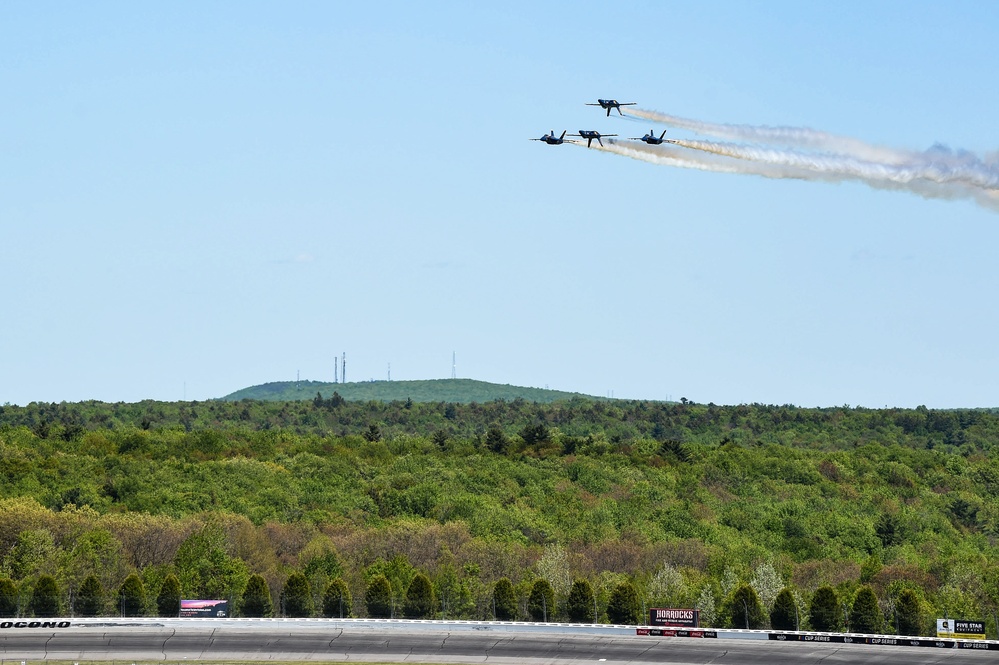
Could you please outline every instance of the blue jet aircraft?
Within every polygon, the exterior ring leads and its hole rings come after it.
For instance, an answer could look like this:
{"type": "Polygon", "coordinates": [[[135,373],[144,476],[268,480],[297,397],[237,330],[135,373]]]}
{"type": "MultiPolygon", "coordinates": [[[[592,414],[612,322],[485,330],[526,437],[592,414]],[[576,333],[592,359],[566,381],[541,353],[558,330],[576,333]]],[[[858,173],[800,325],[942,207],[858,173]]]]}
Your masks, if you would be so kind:
{"type": "MultiPolygon", "coordinates": [[[[539,138],[533,138],[529,140],[542,141],[549,145],[560,145],[564,143],[564,138],[567,130],[563,130],[561,137],[555,137],[553,129],[550,134],[546,134],[539,138]]],[[[568,141],[571,143],[573,141],[568,141]]]]}
{"type": "Polygon", "coordinates": [[[650,145],[659,145],[665,142],[672,142],[663,138],[667,130],[663,130],[662,134],[657,138],[650,129],[650,132],[642,137],[641,138],[633,137],[629,140],[638,140],[643,141],[650,145]]]}
{"type": "Polygon", "coordinates": [[[620,107],[626,105],[635,105],[638,103],[621,103],[616,100],[610,99],[611,100],[599,99],[596,104],[588,103],[585,105],[595,106],[599,106],[602,108],[607,110],[607,116],[609,117],[611,110],[615,108],[619,111],[619,115],[623,115],[620,107]]]}
{"type": "Polygon", "coordinates": [[[601,139],[603,137],[609,137],[618,136],[615,134],[601,134],[594,130],[579,130],[579,133],[570,136],[578,136],[587,139],[587,147],[591,147],[592,140],[596,139],[601,147],[603,147],[601,139]]]}

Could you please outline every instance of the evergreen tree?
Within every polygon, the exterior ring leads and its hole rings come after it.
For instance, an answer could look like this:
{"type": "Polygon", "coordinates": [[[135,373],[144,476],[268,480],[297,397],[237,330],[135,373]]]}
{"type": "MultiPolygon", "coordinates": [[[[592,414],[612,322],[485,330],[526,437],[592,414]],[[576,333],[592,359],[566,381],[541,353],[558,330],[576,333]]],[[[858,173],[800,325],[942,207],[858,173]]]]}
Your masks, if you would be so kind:
{"type": "Polygon", "coordinates": [[[36,617],[55,617],[60,615],[59,608],[59,591],[58,586],[54,578],[49,575],[41,575],[35,584],[31,598],[29,602],[29,611],[36,617]]]}
{"type": "Polygon", "coordinates": [[[175,574],[171,573],[164,580],[160,588],[156,601],[158,617],[176,617],[179,615],[181,596],[181,588],[179,580],[175,574]]]}
{"type": "Polygon", "coordinates": [[[911,589],[904,589],[900,594],[895,608],[898,631],[899,635],[918,636],[922,634],[922,621],[919,598],[915,592],[911,589]]]}
{"type": "Polygon", "coordinates": [[[855,597],[850,616],[850,631],[858,633],[879,634],[883,632],[884,619],[875,594],[870,586],[863,586],[858,591],[855,597]]]}
{"type": "Polygon", "coordinates": [[[576,623],[596,623],[594,599],[594,593],[592,587],[588,581],[584,580],[576,580],[573,584],[567,600],[567,613],[570,621],[576,623]]]}
{"type": "Polygon", "coordinates": [[[881,542],[883,547],[887,548],[902,542],[903,538],[901,521],[896,515],[884,513],[879,518],[875,526],[875,533],[881,542]]]}
{"type": "Polygon", "coordinates": [[[502,578],[495,583],[493,592],[494,610],[495,619],[501,621],[511,621],[516,619],[518,611],[516,594],[512,582],[507,578],[502,578]]]}
{"type": "Polygon", "coordinates": [[[96,575],[90,574],[82,583],[78,590],[74,604],[74,610],[76,614],[82,617],[95,617],[102,613],[104,601],[104,591],[96,575]]]}
{"type": "Polygon", "coordinates": [[[314,606],[307,578],[300,572],[293,572],[287,580],[282,591],[281,600],[284,617],[310,617],[313,613],[314,606]]]}
{"type": "Polygon", "coordinates": [[[550,442],[550,433],[547,427],[542,423],[541,422],[530,424],[524,426],[519,433],[519,435],[528,447],[533,447],[550,442]]]}
{"type": "Polygon", "coordinates": [[[508,444],[508,440],[503,431],[498,426],[494,425],[489,428],[487,433],[485,443],[487,448],[492,452],[501,454],[507,451],[508,444]]]}
{"type": "Polygon", "coordinates": [[[342,578],[336,577],[330,583],[325,590],[323,598],[323,616],[327,617],[342,618],[348,618],[352,616],[352,598],[348,586],[342,578]]]}
{"type": "Polygon", "coordinates": [[[533,586],[528,601],[528,613],[533,621],[539,621],[550,622],[555,620],[555,596],[554,591],[550,584],[544,579],[538,579],[533,586]]]}
{"type": "Polygon", "coordinates": [[[369,617],[374,618],[390,618],[392,615],[392,591],[391,584],[385,575],[380,574],[373,577],[369,582],[365,594],[365,601],[369,617]]]}
{"type": "Polygon", "coordinates": [[[434,443],[441,451],[445,451],[447,443],[449,439],[448,433],[444,430],[437,430],[431,435],[431,439],[434,443]]]}
{"type": "Polygon", "coordinates": [[[242,616],[257,618],[269,617],[273,615],[273,604],[269,587],[265,579],[260,574],[253,574],[249,579],[243,592],[241,612],[242,616]]]}
{"type": "Polygon", "coordinates": [[[142,616],[145,604],[145,589],[140,577],[134,572],[127,576],[119,589],[117,598],[119,610],[124,617],[131,617],[142,616]]]}
{"type": "Polygon", "coordinates": [[[726,603],[727,614],[730,618],[730,627],[740,629],[759,629],[764,627],[766,618],[764,611],[756,592],[751,585],[743,584],[736,588],[726,603]]]}
{"type": "Polygon", "coordinates": [[[417,573],[413,578],[406,592],[404,608],[404,613],[407,618],[420,619],[432,617],[436,608],[436,601],[433,587],[428,577],[422,573],[417,573]]]}
{"type": "Polygon", "coordinates": [[[839,600],[834,589],[829,586],[822,586],[817,589],[812,596],[810,607],[809,619],[812,630],[820,632],[830,632],[839,630],[842,623],[842,617],[839,605],[839,600]]]}
{"type": "Polygon", "coordinates": [[[775,599],[773,608],[770,613],[770,626],[775,630],[783,630],[788,631],[799,630],[800,622],[794,596],[790,589],[784,588],[778,594],[775,599]]]}
{"type": "Polygon", "coordinates": [[[0,618],[12,618],[17,616],[19,596],[17,588],[13,581],[8,578],[0,578],[0,618]]]}
{"type": "Polygon", "coordinates": [[[615,587],[610,597],[607,609],[608,618],[612,624],[625,625],[634,625],[642,623],[641,613],[638,595],[636,590],[630,582],[624,582],[615,587]]]}

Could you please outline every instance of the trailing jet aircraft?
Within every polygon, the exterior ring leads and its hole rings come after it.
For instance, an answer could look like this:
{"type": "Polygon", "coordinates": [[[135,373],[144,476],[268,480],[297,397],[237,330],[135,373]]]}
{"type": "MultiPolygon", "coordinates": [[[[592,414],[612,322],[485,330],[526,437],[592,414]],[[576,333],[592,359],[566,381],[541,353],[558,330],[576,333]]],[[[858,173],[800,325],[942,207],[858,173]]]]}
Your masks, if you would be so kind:
{"type": "Polygon", "coordinates": [[[620,107],[626,105],[635,105],[638,103],[621,103],[616,100],[610,99],[611,100],[599,99],[596,104],[588,103],[585,105],[595,106],[599,106],[602,108],[607,110],[607,116],[609,117],[611,110],[615,108],[619,111],[619,115],[623,115],[620,107]]]}
{"type": "Polygon", "coordinates": [[[633,137],[629,140],[640,140],[645,142],[650,145],[659,145],[665,142],[670,142],[669,140],[665,140],[664,137],[666,130],[663,130],[662,134],[657,138],[650,129],[650,132],[642,137],[641,138],[633,137]]]}
{"type": "MultiPolygon", "coordinates": [[[[539,138],[533,138],[529,140],[542,141],[549,145],[559,145],[565,143],[564,138],[567,130],[563,130],[561,137],[555,137],[553,129],[550,134],[546,134],[539,138]]],[[[571,143],[574,141],[568,141],[571,143]]]]}
{"type": "Polygon", "coordinates": [[[579,130],[579,133],[570,136],[578,136],[587,139],[587,147],[591,147],[592,140],[596,139],[601,147],[603,146],[601,139],[603,137],[609,137],[618,136],[615,134],[601,134],[594,130],[579,130]]]}

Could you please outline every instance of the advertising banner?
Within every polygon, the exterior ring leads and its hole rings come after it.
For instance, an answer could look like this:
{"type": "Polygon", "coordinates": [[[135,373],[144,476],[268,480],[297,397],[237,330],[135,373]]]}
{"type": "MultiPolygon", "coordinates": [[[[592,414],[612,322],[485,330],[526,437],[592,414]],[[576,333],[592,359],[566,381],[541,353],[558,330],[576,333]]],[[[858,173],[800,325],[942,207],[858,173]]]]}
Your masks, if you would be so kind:
{"type": "Polygon", "coordinates": [[[930,647],[941,648],[951,648],[955,647],[955,642],[929,638],[901,637],[893,636],[879,637],[873,636],[795,633],[773,632],[767,634],[770,641],[795,641],[852,644],[896,646],[930,647]]]}
{"type": "Polygon", "coordinates": [[[637,635],[644,635],[662,637],[679,637],[702,638],[718,638],[717,631],[711,630],[694,630],[672,629],[659,629],[639,628],[635,630],[637,635]]]}
{"type": "Polygon", "coordinates": [[[949,619],[937,619],[937,637],[956,639],[985,639],[985,631],[984,622],[949,619]]]}
{"type": "Polygon", "coordinates": [[[695,628],[699,627],[699,610],[695,609],[659,608],[653,608],[649,610],[650,617],[648,625],[657,626],[695,628]]]}
{"type": "Polygon", "coordinates": [[[224,600],[181,600],[179,617],[220,618],[229,616],[228,607],[228,601],[224,600]]]}

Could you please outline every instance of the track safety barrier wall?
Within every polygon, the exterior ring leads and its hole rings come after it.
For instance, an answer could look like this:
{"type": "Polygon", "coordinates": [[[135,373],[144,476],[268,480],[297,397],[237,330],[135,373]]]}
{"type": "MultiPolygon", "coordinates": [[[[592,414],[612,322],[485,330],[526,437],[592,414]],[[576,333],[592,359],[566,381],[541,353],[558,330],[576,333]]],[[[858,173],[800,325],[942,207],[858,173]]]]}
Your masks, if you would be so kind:
{"type": "Polygon", "coordinates": [[[211,630],[224,627],[236,630],[252,630],[252,626],[282,624],[288,628],[315,629],[330,628],[391,629],[453,631],[482,631],[609,635],[629,635],[678,638],[758,640],[917,647],[993,650],[999,651],[999,641],[838,633],[698,628],[694,629],[596,624],[575,624],[553,623],[384,619],[332,619],[326,618],[304,619],[278,618],[254,619],[226,618],[85,618],[61,618],[1,620],[0,630],[20,630],[33,631],[90,628],[181,628],[211,630]]]}

